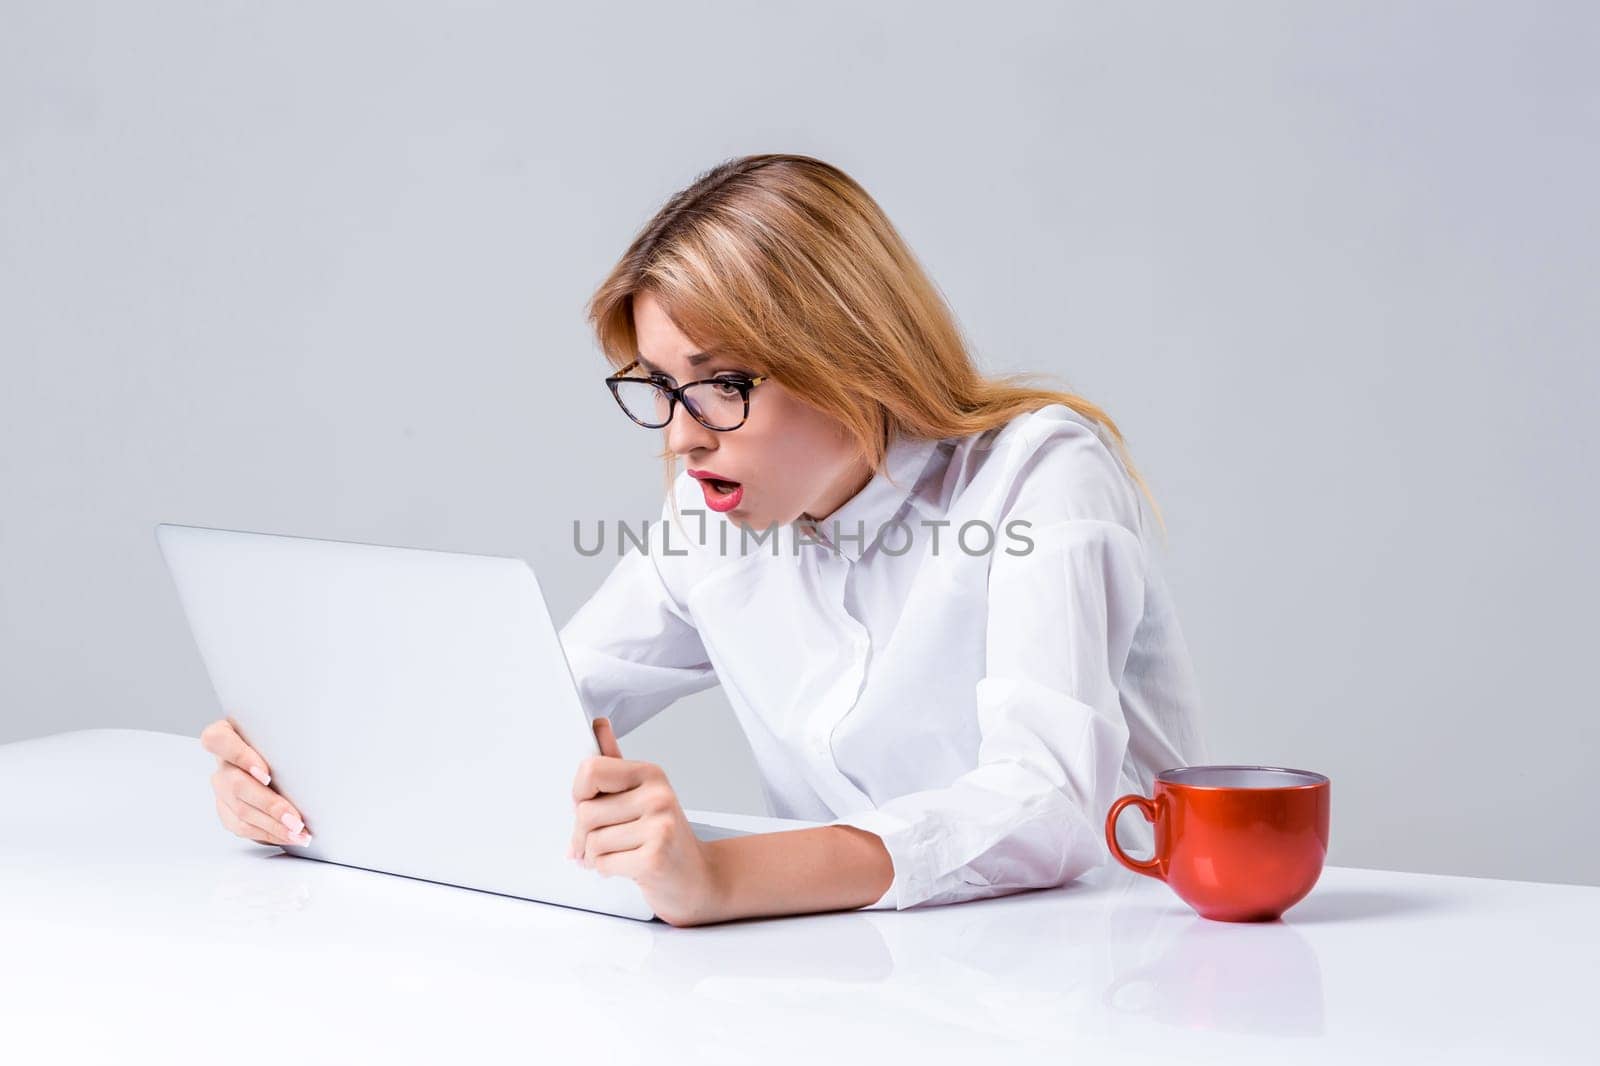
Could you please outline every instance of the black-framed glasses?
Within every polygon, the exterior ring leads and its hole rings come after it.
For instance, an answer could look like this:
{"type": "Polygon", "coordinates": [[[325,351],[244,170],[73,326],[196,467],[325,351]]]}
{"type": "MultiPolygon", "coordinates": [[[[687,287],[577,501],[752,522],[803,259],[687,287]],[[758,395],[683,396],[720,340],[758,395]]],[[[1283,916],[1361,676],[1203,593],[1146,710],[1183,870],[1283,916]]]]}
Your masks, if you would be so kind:
{"type": "Polygon", "coordinates": [[[658,429],[671,423],[677,401],[681,399],[693,418],[707,428],[721,433],[739,428],[748,416],[750,390],[769,379],[770,375],[754,376],[725,372],[715,377],[693,381],[674,387],[652,378],[630,377],[626,373],[639,365],[636,360],[605,380],[618,404],[630,419],[645,428],[658,429]]]}

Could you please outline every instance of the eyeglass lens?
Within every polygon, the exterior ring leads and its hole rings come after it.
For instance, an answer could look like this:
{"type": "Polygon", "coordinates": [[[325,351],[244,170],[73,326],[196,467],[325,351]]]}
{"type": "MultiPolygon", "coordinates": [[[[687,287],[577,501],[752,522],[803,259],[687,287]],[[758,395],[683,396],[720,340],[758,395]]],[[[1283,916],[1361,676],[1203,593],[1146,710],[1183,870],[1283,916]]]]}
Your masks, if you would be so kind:
{"type": "MultiPolygon", "coordinates": [[[[745,417],[745,399],[741,389],[734,385],[712,381],[693,384],[684,390],[682,398],[694,416],[704,424],[717,429],[731,429],[740,424],[745,417]]],[[[670,397],[660,388],[646,380],[616,382],[616,394],[629,414],[637,420],[655,426],[664,426],[669,420],[670,397]]]]}

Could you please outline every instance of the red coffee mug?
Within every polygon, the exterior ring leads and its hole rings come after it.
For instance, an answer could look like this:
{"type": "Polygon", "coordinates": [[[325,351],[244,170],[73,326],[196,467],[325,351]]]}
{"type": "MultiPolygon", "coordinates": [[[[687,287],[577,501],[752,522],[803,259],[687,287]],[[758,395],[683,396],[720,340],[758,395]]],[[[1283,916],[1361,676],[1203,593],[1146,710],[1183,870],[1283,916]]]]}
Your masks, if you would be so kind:
{"type": "Polygon", "coordinates": [[[1201,916],[1220,921],[1271,921],[1306,896],[1319,879],[1329,843],[1330,780],[1322,774],[1302,770],[1257,766],[1192,766],[1165,770],[1157,775],[1154,800],[1138,795],[1122,796],[1111,805],[1104,828],[1110,851],[1126,868],[1164,881],[1201,916]],[[1132,859],[1121,850],[1115,836],[1116,820],[1128,805],[1137,805],[1154,827],[1154,855],[1146,861],[1132,859]]]}

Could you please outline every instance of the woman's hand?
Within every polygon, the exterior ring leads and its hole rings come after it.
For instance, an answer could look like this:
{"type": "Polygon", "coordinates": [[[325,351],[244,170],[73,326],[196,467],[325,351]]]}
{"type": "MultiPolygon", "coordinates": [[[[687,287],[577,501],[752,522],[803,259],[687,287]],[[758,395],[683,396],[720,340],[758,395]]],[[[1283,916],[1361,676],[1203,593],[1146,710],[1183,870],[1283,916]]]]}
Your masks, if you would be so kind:
{"type": "Polygon", "coordinates": [[[719,920],[720,888],[706,845],[694,836],[678,800],[661,767],[653,763],[623,759],[608,718],[596,718],[593,726],[602,754],[583,759],[574,782],[575,830],[569,855],[605,876],[626,875],[638,883],[656,916],[676,927],[719,920]]]}
{"type": "Polygon", "coordinates": [[[270,786],[270,770],[265,760],[242,739],[231,719],[224,718],[209,724],[200,735],[202,747],[218,757],[218,767],[211,778],[219,818],[229,831],[258,843],[305,846],[312,841],[298,810],[270,786]]]}

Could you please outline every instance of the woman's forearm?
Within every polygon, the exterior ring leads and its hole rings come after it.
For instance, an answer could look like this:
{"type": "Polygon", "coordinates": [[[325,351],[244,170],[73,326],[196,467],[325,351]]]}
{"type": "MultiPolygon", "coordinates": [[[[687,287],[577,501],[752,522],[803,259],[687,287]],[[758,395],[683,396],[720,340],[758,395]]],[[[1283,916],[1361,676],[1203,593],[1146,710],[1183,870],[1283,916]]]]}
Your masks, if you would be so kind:
{"type": "Polygon", "coordinates": [[[750,917],[856,909],[876,902],[890,886],[894,872],[890,856],[877,834],[851,826],[834,825],[770,833],[761,833],[706,842],[719,891],[708,923],[750,917]]]}

